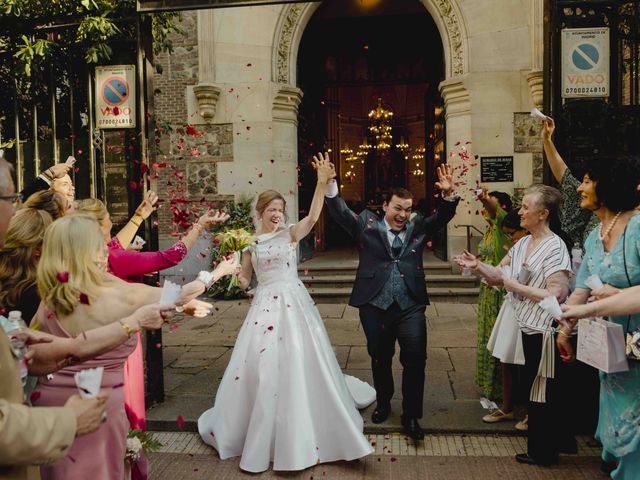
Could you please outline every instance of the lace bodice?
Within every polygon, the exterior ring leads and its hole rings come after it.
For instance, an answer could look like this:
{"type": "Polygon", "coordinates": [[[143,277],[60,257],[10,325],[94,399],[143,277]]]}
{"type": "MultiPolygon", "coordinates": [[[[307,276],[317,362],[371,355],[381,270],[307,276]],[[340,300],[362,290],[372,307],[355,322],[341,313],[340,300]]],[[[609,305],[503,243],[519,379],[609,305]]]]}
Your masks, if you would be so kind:
{"type": "Polygon", "coordinates": [[[259,235],[257,242],[250,247],[252,265],[258,281],[258,286],[271,285],[278,283],[291,283],[298,282],[296,249],[297,244],[292,241],[290,232],[291,224],[273,233],[259,235]]]}

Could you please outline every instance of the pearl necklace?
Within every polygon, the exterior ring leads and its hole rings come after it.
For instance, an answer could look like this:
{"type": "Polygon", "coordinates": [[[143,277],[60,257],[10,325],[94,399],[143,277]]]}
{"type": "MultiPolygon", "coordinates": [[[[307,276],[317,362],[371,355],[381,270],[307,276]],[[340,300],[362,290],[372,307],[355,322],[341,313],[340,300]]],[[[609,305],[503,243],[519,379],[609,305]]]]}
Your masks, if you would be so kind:
{"type": "Polygon", "coordinates": [[[615,225],[622,212],[623,211],[619,211],[614,217],[605,230],[603,234],[602,231],[602,227],[601,225],[600,232],[598,235],[599,239],[602,243],[607,236],[608,236],[612,229],[615,225]]]}

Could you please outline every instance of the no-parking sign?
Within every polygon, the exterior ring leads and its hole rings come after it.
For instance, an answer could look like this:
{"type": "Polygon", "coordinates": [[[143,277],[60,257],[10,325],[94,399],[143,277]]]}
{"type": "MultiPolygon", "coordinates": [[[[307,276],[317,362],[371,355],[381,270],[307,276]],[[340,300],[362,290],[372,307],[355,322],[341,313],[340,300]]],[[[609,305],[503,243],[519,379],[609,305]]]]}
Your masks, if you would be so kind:
{"type": "Polygon", "coordinates": [[[96,127],[102,129],[134,128],[136,124],[135,96],[135,65],[112,65],[96,67],[95,76],[95,107],[96,127]]]}
{"type": "Polygon", "coordinates": [[[562,29],[562,98],[591,97],[609,97],[609,28],[604,27],[592,28],[562,29]]]}

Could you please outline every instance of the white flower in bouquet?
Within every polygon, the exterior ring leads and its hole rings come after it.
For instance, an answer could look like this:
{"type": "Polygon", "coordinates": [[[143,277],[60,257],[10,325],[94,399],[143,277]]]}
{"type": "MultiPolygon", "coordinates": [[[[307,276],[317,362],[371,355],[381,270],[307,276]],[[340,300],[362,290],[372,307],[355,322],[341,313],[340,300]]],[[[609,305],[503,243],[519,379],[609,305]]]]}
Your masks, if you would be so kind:
{"type": "Polygon", "coordinates": [[[136,437],[128,437],[126,443],[126,457],[130,460],[134,462],[138,460],[140,456],[143,449],[143,445],[140,439],[136,437]]]}

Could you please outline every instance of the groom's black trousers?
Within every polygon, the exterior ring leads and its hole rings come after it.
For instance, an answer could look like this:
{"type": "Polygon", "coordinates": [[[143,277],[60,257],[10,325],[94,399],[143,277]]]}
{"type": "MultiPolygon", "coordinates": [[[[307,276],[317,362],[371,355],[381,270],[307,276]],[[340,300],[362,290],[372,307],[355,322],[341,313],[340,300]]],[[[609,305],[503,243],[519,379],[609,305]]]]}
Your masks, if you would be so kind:
{"type": "Polygon", "coordinates": [[[425,305],[415,305],[403,311],[395,302],[386,310],[367,304],[359,307],[360,318],[367,340],[367,346],[371,361],[374,384],[377,394],[377,405],[389,405],[394,392],[394,384],[392,372],[392,361],[395,351],[396,339],[400,347],[400,361],[403,367],[402,386],[403,402],[402,400],[403,415],[408,418],[422,418],[426,357],[426,328],[425,305]]]}

